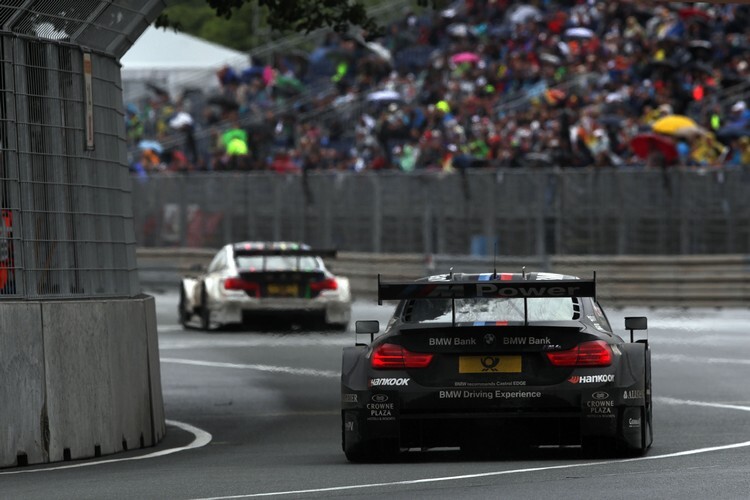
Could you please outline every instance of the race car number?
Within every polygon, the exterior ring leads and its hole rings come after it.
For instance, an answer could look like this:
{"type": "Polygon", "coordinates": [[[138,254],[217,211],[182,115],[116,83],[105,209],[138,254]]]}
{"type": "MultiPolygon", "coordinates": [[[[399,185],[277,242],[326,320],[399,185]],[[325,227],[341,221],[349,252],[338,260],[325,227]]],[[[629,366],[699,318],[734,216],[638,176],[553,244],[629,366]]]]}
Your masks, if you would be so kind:
{"type": "Polygon", "coordinates": [[[486,355],[482,356],[459,356],[459,373],[520,373],[522,365],[521,360],[521,356],[511,356],[486,355]]]}

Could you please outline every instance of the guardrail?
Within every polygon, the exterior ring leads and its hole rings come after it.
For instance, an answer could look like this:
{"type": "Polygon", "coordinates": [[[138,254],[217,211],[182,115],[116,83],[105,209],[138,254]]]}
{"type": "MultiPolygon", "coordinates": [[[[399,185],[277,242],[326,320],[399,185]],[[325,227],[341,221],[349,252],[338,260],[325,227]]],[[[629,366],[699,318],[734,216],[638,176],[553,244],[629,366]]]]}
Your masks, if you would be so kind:
{"type": "MultiPolygon", "coordinates": [[[[377,254],[353,252],[340,252],[337,259],[329,263],[334,273],[350,277],[353,295],[357,298],[374,298],[378,272],[386,279],[411,279],[430,274],[448,273],[452,267],[455,272],[489,272],[495,266],[498,271],[519,271],[525,266],[528,271],[549,271],[589,277],[596,271],[598,297],[602,303],[611,307],[635,306],[658,307],[750,307],[750,255],[632,256],[552,256],[545,260],[538,257],[519,257],[479,258],[460,256],[408,254],[377,254]]],[[[207,266],[216,251],[212,249],[139,248],[137,253],[141,283],[147,289],[176,290],[181,276],[190,272],[193,265],[207,266]]]]}

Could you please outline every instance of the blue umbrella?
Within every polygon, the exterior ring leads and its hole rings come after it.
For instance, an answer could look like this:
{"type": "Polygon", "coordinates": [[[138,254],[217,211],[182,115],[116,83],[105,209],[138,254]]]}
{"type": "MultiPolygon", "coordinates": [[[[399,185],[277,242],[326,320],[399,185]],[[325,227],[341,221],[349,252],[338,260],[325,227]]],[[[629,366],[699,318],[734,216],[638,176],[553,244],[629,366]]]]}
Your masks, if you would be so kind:
{"type": "Polygon", "coordinates": [[[138,148],[142,150],[150,149],[151,150],[160,155],[163,151],[163,147],[158,141],[154,140],[141,140],[138,144],[138,148]]]}

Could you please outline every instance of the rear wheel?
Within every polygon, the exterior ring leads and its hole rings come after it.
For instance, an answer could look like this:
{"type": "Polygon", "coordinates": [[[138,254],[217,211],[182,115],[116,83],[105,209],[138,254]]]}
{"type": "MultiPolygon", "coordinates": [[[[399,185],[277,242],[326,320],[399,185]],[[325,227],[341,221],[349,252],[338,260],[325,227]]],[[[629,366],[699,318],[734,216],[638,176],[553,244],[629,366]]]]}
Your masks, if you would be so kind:
{"type": "Polygon", "coordinates": [[[393,439],[371,439],[366,441],[362,441],[355,444],[344,442],[344,453],[349,461],[355,463],[368,463],[389,462],[394,460],[398,457],[399,450],[397,441],[393,439]]]}
{"type": "Polygon", "coordinates": [[[201,307],[200,311],[201,329],[205,331],[209,331],[211,323],[211,314],[210,310],[208,306],[208,295],[204,285],[201,290],[201,307]]]}
{"type": "Polygon", "coordinates": [[[582,439],[582,449],[585,456],[592,458],[607,458],[620,456],[622,454],[623,450],[616,439],[612,437],[592,436],[587,436],[582,439]]]}
{"type": "Polygon", "coordinates": [[[641,456],[646,454],[651,445],[652,440],[651,421],[651,410],[650,405],[641,407],[641,421],[644,423],[641,427],[641,445],[639,448],[631,449],[631,454],[635,456],[641,456]]]}
{"type": "Polygon", "coordinates": [[[192,318],[192,314],[186,311],[187,303],[184,288],[181,283],[180,288],[180,297],[178,307],[178,318],[181,325],[186,328],[190,319],[192,318]]]}
{"type": "Polygon", "coordinates": [[[637,415],[640,422],[640,438],[636,443],[626,440],[624,436],[617,437],[609,436],[584,436],[582,440],[582,448],[585,455],[592,458],[633,457],[642,456],[646,454],[651,444],[651,429],[649,411],[646,406],[640,406],[637,415]]]}
{"type": "Polygon", "coordinates": [[[393,438],[377,439],[360,439],[357,433],[346,432],[346,411],[342,415],[342,447],[348,461],[355,463],[385,462],[392,461],[397,458],[399,451],[398,440],[393,438]]]}

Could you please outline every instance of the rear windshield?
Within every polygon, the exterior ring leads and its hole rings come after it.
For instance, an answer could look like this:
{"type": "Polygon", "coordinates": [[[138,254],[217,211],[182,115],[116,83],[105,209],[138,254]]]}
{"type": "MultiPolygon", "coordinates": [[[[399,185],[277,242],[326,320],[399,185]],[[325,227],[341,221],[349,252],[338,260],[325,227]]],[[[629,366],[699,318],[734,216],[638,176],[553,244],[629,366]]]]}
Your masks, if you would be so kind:
{"type": "Polygon", "coordinates": [[[238,270],[249,271],[292,271],[317,271],[322,269],[318,259],[312,256],[268,256],[258,255],[244,256],[240,255],[235,258],[238,270]]]}
{"type": "MultiPolygon", "coordinates": [[[[455,322],[496,321],[524,321],[524,300],[515,298],[509,299],[490,299],[475,298],[471,299],[455,299],[455,322]]],[[[527,300],[528,316],[528,321],[561,321],[574,319],[576,314],[573,299],[567,298],[531,298],[527,300]]],[[[420,323],[452,323],[452,305],[450,299],[428,299],[426,300],[412,300],[405,310],[405,321],[420,323]]]]}

